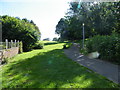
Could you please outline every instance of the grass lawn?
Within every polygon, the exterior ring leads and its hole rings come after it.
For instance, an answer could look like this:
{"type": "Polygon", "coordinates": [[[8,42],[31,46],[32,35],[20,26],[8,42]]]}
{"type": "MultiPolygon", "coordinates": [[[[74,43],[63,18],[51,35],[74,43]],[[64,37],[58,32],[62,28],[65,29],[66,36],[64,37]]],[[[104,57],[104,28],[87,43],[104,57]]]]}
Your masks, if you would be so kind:
{"type": "Polygon", "coordinates": [[[51,45],[59,43],[56,41],[39,41],[42,42],[45,44],[43,45],[51,45]]]}
{"type": "Polygon", "coordinates": [[[11,59],[9,59],[8,64],[4,65],[2,68],[2,88],[114,88],[118,87],[117,84],[114,83],[97,74],[92,72],[88,72],[86,68],[67,58],[64,54],[63,50],[62,50],[64,42],[59,44],[47,45],[42,49],[35,50],[28,52],[20,54],[11,59]]]}

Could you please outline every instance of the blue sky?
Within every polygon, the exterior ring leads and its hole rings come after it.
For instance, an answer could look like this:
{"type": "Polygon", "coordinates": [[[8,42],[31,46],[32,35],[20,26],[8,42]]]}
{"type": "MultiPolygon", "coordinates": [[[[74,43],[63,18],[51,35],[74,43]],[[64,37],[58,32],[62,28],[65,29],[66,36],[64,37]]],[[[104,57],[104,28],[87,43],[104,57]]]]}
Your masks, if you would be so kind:
{"type": "Polygon", "coordinates": [[[71,0],[0,0],[0,15],[7,15],[16,17],[20,17],[21,19],[23,18],[27,18],[29,20],[33,20],[35,23],[39,28],[42,34],[42,35],[41,39],[48,38],[52,39],[53,37],[57,37],[57,35],[55,35],[55,27],[60,19],[61,18],[65,16],[65,13],[69,7],[69,6],[68,2],[71,0]]]}

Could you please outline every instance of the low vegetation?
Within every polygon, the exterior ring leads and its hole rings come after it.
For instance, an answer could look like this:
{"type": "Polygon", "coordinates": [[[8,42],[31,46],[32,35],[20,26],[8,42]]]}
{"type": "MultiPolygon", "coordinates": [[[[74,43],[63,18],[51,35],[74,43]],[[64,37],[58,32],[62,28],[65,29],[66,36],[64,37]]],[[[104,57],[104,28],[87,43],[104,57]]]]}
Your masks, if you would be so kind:
{"type": "Polygon", "coordinates": [[[65,43],[67,44],[63,45],[63,49],[67,49],[71,47],[72,45],[72,43],[65,43]]]}
{"type": "Polygon", "coordinates": [[[4,65],[2,68],[2,77],[2,88],[117,88],[118,86],[118,85],[108,80],[104,77],[93,72],[88,70],[88,69],[71,60],[66,57],[62,49],[65,43],[62,43],[58,44],[48,45],[44,46],[44,49],[39,49],[24,53],[20,54],[19,54],[13,58],[8,60],[8,64],[4,65]]]}
{"type": "MultiPolygon", "coordinates": [[[[86,54],[97,51],[100,55],[99,58],[105,60],[116,63],[116,64],[120,64],[120,59],[119,61],[120,57],[120,52],[119,54],[120,48],[120,35],[118,34],[114,34],[110,36],[100,36],[100,35],[92,37],[93,38],[86,39],[85,44],[85,48],[83,49],[81,48],[80,52],[84,54],[86,54]]],[[[81,45],[82,47],[82,42],[80,43],[81,45]]]]}
{"type": "Polygon", "coordinates": [[[38,43],[37,41],[33,47],[33,49],[43,49],[44,45],[45,44],[41,41],[38,41],[38,43]]]}
{"type": "Polygon", "coordinates": [[[19,53],[22,53],[23,51],[23,45],[22,40],[19,44],[19,53]]]}

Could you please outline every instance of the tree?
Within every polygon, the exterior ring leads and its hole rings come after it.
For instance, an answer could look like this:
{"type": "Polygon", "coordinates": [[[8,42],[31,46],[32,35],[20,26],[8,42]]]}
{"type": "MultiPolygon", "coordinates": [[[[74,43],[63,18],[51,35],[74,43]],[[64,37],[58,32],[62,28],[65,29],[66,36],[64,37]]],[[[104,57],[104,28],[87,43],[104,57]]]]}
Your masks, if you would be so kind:
{"type": "Polygon", "coordinates": [[[67,33],[68,34],[67,32],[68,26],[69,25],[67,19],[61,18],[57,25],[56,24],[56,28],[55,32],[60,35],[60,36],[62,39],[66,39],[68,37],[67,33]]]}
{"type": "Polygon", "coordinates": [[[119,4],[120,6],[120,1],[118,2],[106,2],[108,3],[103,2],[99,2],[95,4],[96,3],[90,2],[82,2],[80,6],[80,8],[78,8],[78,2],[72,2],[70,3],[70,7],[67,13],[66,14],[65,18],[61,18],[57,25],[56,26],[56,33],[60,35],[60,38],[70,40],[78,40],[82,39],[82,30],[83,26],[82,25],[84,22],[85,26],[85,38],[94,37],[92,36],[99,35],[111,35],[113,32],[120,33],[120,26],[119,19],[120,13],[119,8],[120,10],[119,4]]]}
{"type": "Polygon", "coordinates": [[[50,41],[50,38],[46,38],[44,39],[42,40],[44,41],[50,41]]]}
{"type": "Polygon", "coordinates": [[[2,16],[1,21],[2,19],[2,33],[3,37],[2,40],[5,41],[5,39],[12,40],[17,39],[15,40],[19,40],[23,42],[23,49],[24,51],[28,51],[32,49],[32,47],[40,38],[41,34],[37,26],[34,25],[27,21],[29,20],[25,19],[22,19],[22,20],[12,17],[5,15],[7,16],[2,16]]]}
{"type": "Polygon", "coordinates": [[[36,25],[33,21],[32,19],[30,22],[30,23],[34,25],[36,25]]]}
{"type": "Polygon", "coordinates": [[[54,37],[52,41],[58,41],[58,38],[56,37],[54,37]]]}

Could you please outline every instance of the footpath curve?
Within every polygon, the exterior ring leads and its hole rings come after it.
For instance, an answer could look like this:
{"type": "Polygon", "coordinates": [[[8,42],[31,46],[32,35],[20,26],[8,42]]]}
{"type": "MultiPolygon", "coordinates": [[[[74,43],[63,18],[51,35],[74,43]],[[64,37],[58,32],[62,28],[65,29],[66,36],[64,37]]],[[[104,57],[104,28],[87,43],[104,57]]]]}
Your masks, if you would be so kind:
{"type": "Polygon", "coordinates": [[[64,52],[68,58],[72,59],[72,60],[77,62],[81,65],[86,67],[99,74],[104,76],[110,80],[118,84],[120,84],[120,66],[119,65],[115,65],[108,62],[96,59],[90,59],[87,57],[79,53],[79,49],[78,45],[74,43],[73,46],[72,46],[68,49],[64,49],[64,52]]]}

